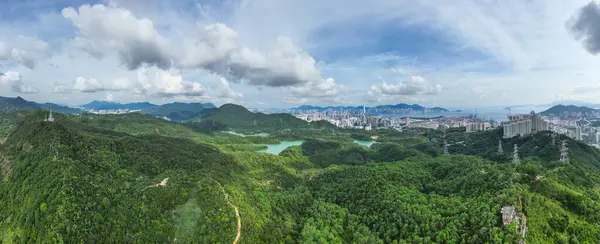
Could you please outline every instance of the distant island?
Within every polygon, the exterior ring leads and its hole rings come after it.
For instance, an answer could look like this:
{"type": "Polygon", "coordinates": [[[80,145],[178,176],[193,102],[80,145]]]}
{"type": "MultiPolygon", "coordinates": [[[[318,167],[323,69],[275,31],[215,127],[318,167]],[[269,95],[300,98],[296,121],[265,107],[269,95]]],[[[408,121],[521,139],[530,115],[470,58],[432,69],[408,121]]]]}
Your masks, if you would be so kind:
{"type": "Polygon", "coordinates": [[[583,106],[568,105],[564,105],[560,104],[552,107],[540,113],[542,115],[550,116],[551,115],[557,116],[562,115],[575,114],[573,113],[588,114],[598,112],[598,110],[591,108],[583,106]]]}
{"type": "MultiPolygon", "coordinates": [[[[390,105],[380,105],[372,107],[364,107],[365,110],[370,113],[394,113],[417,112],[434,112],[432,113],[441,112],[449,112],[449,110],[444,108],[439,107],[427,108],[422,106],[418,104],[408,104],[400,103],[402,104],[390,105]]],[[[318,110],[316,111],[335,110],[341,110],[350,111],[363,110],[363,106],[330,106],[324,107],[308,105],[303,105],[298,107],[289,109],[296,111],[311,111],[318,110]]]]}

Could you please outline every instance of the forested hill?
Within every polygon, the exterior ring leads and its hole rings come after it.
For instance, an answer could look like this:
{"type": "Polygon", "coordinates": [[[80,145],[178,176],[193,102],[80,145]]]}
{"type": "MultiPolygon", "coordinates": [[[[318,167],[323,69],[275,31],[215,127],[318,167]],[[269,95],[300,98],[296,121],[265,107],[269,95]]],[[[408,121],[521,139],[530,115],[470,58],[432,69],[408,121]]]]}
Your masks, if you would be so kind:
{"type": "MultiPolygon", "coordinates": [[[[417,130],[402,132],[391,130],[319,130],[308,124],[302,127],[279,121],[280,127],[302,136],[305,141],[301,146],[290,147],[278,155],[256,152],[258,140],[278,141],[278,137],[244,137],[221,133],[200,133],[183,124],[171,122],[140,114],[110,115],[56,115],[55,122],[44,122],[47,112],[38,110],[0,115],[0,162],[0,239],[2,243],[31,243],[46,242],[71,243],[231,243],[240,229],[240,243],[518,243],[523,239],[528,243],[598,243],[600,239],[600,151],[589,146],[549,132],[502,141],[503,153],[497,153],[501,132],[464,133],[417,130]],[[503,225],[499,209],[513,205],[520,220],[503,225]],[[569,147],[570,163],[558,162],[558,147],[564,139],[569,147]],[[378,135],[378,141],[369,148],[352,142],[352,137],[367,137],[378,135]],[[512,147],[518,145],[521,165],[511,164],[512,147]],[[450,155],[442,155],[441,143],[448,141],[450,155]],[[525,224],[527,233],[522,237],[525,224]]],[[[275,126],[278,117],[251,113],[239,106],[225,105],[206,117],[220,120],[224,123],[237,118],[234,114],[245,120],[264,119],[275,126]]]]}
{"type": "Polygon", "coordinates": [[[140,113],[150,114],[154,116],[165,116],[174,121],[183,121],[191,119],[200,117],[205,114],[210,110],[215,108],[214,104],[208,103],[178,103],[176,102],[142,109],[140,113]]]}
{"type": "Polygon", "coordinates": [[[239,105],[231,104],[225,104],[218,108],[211,110],[204,116],[202,118],[191,122],[199,122],[205,124],[208,126],[215,126],[220,129],[227,130],[234,130],[240,132],[266,132],[277,131],[294,128],[311,128],[308,122],[299,119],[289,114],[274,114],[254,113],[239,105]]]}
{"type": "Polygon", "coordinates": [[[583,106],[567,105],[556,105],[540,113],[540,114],[545,115],[561,115],[573,113],[577,113],[586,114],[596,112],[597,110],[587,107],[583,106]]]}

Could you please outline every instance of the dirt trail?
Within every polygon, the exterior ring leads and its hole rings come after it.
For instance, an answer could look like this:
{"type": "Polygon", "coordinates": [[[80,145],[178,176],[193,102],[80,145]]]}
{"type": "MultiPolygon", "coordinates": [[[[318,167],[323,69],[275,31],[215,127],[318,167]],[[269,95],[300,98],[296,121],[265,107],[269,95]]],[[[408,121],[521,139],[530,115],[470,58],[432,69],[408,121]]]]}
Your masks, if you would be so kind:
{"type": "Polygon", "coordinates": [[[151,185],[146,187],[142,189],[142,191],[149,188],[156,187],[166,187],[168,182],[169,178],[166,178],[161,181],[161,182],[154,185],[151,185]]]}
{"type": "Polygon", "coordinates": [[[241,236],[241,218],[239,214],[239,211],[237,206],[233,205],[229,199],[229,195],[227,194],[225,190],[219,182],[213,179],[219,186],[221,189],[221,190],[225,196],[225,198],[229,205],[233,207],[235,211],[237,222],[237,234],[233,242],[233,244],[237,244],[241,236]]]}

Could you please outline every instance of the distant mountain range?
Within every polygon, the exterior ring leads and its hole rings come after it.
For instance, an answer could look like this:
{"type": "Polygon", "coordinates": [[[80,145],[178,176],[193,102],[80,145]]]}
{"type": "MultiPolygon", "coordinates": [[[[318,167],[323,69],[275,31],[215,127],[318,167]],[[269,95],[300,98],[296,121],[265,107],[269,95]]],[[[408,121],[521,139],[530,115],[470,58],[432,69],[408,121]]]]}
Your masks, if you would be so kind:
{"type": "MultiPolygon", "coordinates": [[[[427,111],[430,112],[449,112],[449,110],[444,108],[439,107],[427,108],[417,104],[411,104],[413,105],[406,104],[400,103],[402,104],[390,105],[380,105],[373,107],[366,107],[366,110],[370,112],[382,112],[398,110],[407,110],[421,112],[427,111]]],[[[308,105],[303,105],[297,108],[293,108],[290,110],[297,110],[301,111],[316,110],[320,111],[329,110],[363,110],[363,106],[330,106],[324,107],[308,105]]]]}
{"type": "Polygon", "coordinates": [[[578,113],[587,114],[591,113],[598,112],[598,110],[591,108],[583,106],[568,105],[564,105],[560,104],[562,105],[557,105],[550,108],[540,113],[540,114],[545,115],[560,115],[574,113],[578,113]]]}
{"type": "Polygon", "coordinates": [[[105,101],[93,101],[89,103],[81,106],[83,108],[87,110],[116,110],[121,109],[138,110],[159,106],[148,102],[132,103],[121,104],[121,103],[105,101]]]}
{"type": "Polygon", "coordinates": [[[9,112],[20,111],[41,109],[46,110],[51,110],[55,112],[69,114],[74,114],[81,113],[84,111],[76,108],[72,108],[65,106],[63,106],[52,103],[44,103],[42,104],[26,100],[20,97],[13,98],[7,97],[0,97],[0,112],[9,112]]]}
{"type": "Polygon", "coordinates": [[[69,114],[79,114],[91,110],[117,110],[121,109],[134,110],[139,110],[140,113],[163,117],[165,116],[175,121],[182,121],[198,117],[210,110],[217,107],[211,103],[170,103],[162,105],[157,105],[146,102],[121,104],[121,103],[102,101],[94,101],[84,105],[79,108],[73,108],[50,103],[38,103],[26,100],[20,97],[13,98],[7,97],[0,97],[0,112],[9,112],[42,109],[43,110],[52,110],[53,112],[69,114]]]}
{"type": "Polygon", "coordinates": [[[181,103],[177,102],[160,105],[156,105],[148,102],[132,103],[120,104],[122,103],[103,101],[93,101],[81,107],[87,110],[118,110],[122,109],[135,110],[141,110],[138,112],[145,114],[150,114],[154,116],[167,117],[172,120],[177,121],[182,121],[198,117],[208,110],[216,108],[215,104],[209,103],[181,103]]]}

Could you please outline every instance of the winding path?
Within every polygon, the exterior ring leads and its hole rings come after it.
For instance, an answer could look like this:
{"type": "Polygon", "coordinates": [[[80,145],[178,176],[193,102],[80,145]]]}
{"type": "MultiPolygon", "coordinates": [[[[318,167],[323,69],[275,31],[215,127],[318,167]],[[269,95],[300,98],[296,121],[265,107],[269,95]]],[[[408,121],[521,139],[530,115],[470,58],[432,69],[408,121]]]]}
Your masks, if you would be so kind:
{"type": "Polygon", "coordinates": [[[225,192],[225,190],[219,182],[213,179],[213,181],[214,181],[218,184],[222,191],[225,196],[225,198],[229,205],[233,207],[235,211],[237,222],[237,234],[233,242],[233,244],[237,244],[241,236],[241,218],[239,214],[239,211],[237,206],[233,205],[229,199],[229,195],[225,192]]]}

